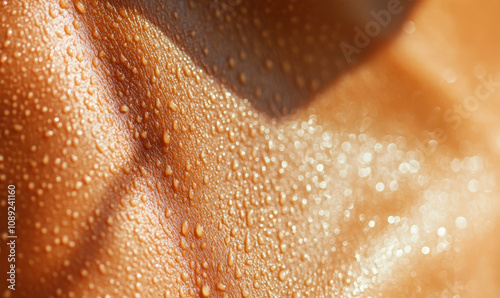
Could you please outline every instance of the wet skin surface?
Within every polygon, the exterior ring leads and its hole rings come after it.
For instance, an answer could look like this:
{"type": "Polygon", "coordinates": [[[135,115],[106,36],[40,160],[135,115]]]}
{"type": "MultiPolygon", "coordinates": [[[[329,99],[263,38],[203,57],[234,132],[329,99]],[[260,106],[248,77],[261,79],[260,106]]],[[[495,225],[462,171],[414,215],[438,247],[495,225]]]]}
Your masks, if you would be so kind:
{"type": "MultiPolygon", "coordinates": [[[[339,24],[319,14],[309,29],[297,25],[297,36],[273,29],[287,14],[276,11],[277,20],[265,15],[257,20],[244,15],[253,15],[258,4],[233,6],[223,11],[194,2],[164,3],[74,2],[62,1],[2,4],[0,64],[1,120],[0,186],[17,185],[18,226],[17,291],[6,296],[146,296],[312,297],[329,296],[414,296],[493,295],[498,292],[498,261],[497,145],[495,139],[500,130],[495,116],[498,111],[498,45],[490,43],[495,18],[470,13],[470,4],[457,4],[447,13],[451,0],[440,4],[420,3],[398,36],[367,55],[360,65],[350,65],[338,47],[340,40],[351,41],[349,33],[339,33],[342,38],[324,37],[314,24],[327,24],[328,32],[339,24]],[[473,110],[465,99],[478,89],[485,99],[473,110]],[[465,18],[483,30],[482,36],[460,21],[465,18]],[[311,48],[303,45],[299,36],[311,36],[311,48]],[[304,63],[311,52],[317,60],[304,63]],[[280,46],[282,34],[289,38],[280,46]]],[[[481,8],[487,12],[499,8],[492,0],[481,8]]],[[[364,22],[353,21],[341,32],[364,22]]],[[[6,263],[2,246],[2,269],[6,263]]]]}

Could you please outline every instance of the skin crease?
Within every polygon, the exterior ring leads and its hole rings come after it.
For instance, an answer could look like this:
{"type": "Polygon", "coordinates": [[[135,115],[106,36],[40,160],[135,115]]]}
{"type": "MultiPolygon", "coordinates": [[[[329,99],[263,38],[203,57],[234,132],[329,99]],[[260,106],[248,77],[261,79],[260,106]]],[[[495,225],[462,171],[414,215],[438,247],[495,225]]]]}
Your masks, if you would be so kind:
{"type": "MultiPolygon", "coordinates": [[[[225,20],[199,3],[169,4],[155,10],[151,3],[43,1],[2,3],[0,63],[0,136],[0,187],[4,191],[10,183],[16,185],[17,227],[16,292],[3,291],[5,297],[62,296],[166,296],[291,297],[313,296],[458,296],[491,297],[500,294],[499,284],[497,175],[499,126],[495,116],[499,110],[497,86],[493,84],[474,110],[465,99],[483,85],[480,78],[500,82],[498,54],[500,45],[490,42],[498,22],[490,12],[500,9],[494,0],[484,2],[477,13],[470,3],[422,1],[411,14],[398,36],[373,52],[358,65],[336,64],[344,56],[325,47],[310,50],[327,62],[309,68],[293,57],[294,38],[289,52],[248,33],[263,55],[237,44],[234,28],[240,19],[226,19],[245,5],[223,12],[225,20]],[[212,35],[221,40],[209,45],[203,30],[221,23],[230,24],[212,35]],[[196,26],[206,10],[213,21],[196,26]],[[305,69],[316,70],[304,75],[305,85],[296,77],[305,69]],[[283,61],[297,62],[288,73],[283,61]],[[322,65],[338,67],[322,75],[322,65]],[[279,93],[281,101],[272,99],[279,93]]],[[[6,248],[1,246],[1,268],[7,268],[6,248]]],[[[299,47],[296,57],[307,55],[307,48],[299,47]]],[[[272,27],[272,19],[263,18],[265,26],[272,27]]],[[[353,37],[346,32],[341,38],[349,42],[353,37]]]]}

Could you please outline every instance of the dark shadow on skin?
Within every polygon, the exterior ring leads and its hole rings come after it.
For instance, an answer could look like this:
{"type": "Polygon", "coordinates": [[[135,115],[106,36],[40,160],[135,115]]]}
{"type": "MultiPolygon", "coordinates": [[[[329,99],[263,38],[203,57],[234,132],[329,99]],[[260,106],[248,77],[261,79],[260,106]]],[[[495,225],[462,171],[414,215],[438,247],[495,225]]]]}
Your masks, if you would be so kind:
{"type": "Polygon", "coordinates": [[[371,1],[367,0],[305,1],[283,0],[274,1],[260,0],[255,1],[239,0],[187,1],[147,0],[136,1],[128,0],[117,0],[110,2],[115,6],[137,11],[158,28],[196,63],[216,80],[241,97],[247,99],[254,107],[272,117],[285,115],[306,104],[321,90],[334,82],[346,71],[362,62],[381,45],[393,37],[417,1],[407,0],[385,0],[371,1]],[[367,30],[374,30],[371,37],[367,34],[367,30]]]}

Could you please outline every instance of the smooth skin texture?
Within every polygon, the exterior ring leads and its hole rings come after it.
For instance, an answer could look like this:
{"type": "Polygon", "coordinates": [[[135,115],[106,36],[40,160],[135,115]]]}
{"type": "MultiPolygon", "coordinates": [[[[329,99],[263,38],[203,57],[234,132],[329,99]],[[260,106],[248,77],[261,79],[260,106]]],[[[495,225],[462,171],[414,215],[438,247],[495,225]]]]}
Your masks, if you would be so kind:
{"type": "MultiPolygon", "coordinates": [[[[360,54],[360,63],[350,65],[337,47],[341,40],[353,41],[349,28],[364,25],[357,19],[350,25],[321,15],[309,26],[299,18],[314,19],[311,15],[294,12],[293,2],[279,1],[291,10],[255,18],[255,9],[271,5],[264,0],[255,4],[228,2],[223,7],[194,2],[179,3],[74,1],[7,1],[1,3],[0,56],[0,188],[5,194],[9,183],[16,186],[17,227],[16,292],[6,290],[6,279],[0,280],[4,297],[64,296],[75,297],[117,296],[172,297],[212,296],[221,297],[441,296],[492,297],[499,294],[500,275],[497,170],[498,165],[499,59],[500,46],[492,41],[498,22],[492,12],[500,8],[493,0],[476,7],[471,3],[452,1],[421,1],[393,41],[385,38],[396,24],[373,39],[373,46],[360,54]],[[285,34],[279,25],[289,13],[299,35],[285,34]],[[327,36],[314,24],[327,24],[327,36]],[[311,47],[301,45],[303,40],[310,40],[311,47]],[[335,27],[339,34],[329,37],[335,27]]],[[[6,268],[6,232],[2,232],[1,265],[6,268]]],[[[1,200],[2,211],[8,205],[4,196],[1,200]]],[[[320,6],[308,12],[320,13],[320,6]]]]}

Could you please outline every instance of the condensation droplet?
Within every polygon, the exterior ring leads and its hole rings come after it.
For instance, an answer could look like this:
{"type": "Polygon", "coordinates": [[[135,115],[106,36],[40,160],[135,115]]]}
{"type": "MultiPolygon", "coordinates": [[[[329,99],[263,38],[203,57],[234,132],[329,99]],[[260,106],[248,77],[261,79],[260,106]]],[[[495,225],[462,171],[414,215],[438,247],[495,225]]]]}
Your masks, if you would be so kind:
{"type": "Polygon", "coordinates": [[[444,237],[447,233],[447,232],[446,228],[442,227],[440,227],[439,229],[438,227],[437,234],[440,237],[444,237]]]}
{"type": "Polygon", "coordinates": [[[210,287],[208,285],[204,284],[201,289],[201,293],[203,297],[208,297],[210,294],[210,287]]]}
{"type": "Polygon", "coordinates": [[[182,235],[185,235],[183,236],[187,235],[188,231],[188,223],[189,222],[185,221],[182,224],[181,231],[182,235]]]}
{"type": "Polygon", "coordinates": [[[125,113],[127,113],[129,111],[129,107],[125,105],[122,105],[120,108],[120,112],[125,113]]]}
{"type": "Polygon", "coordinates": [[[479,181],[475,179],[473,179],[469,181],[468,185],[468,189],[469,191],[474,193],[478,191],[479,189],[479,181]]]}
{"type": "Polygon", "coordinates": [[[243,85],[246,85],[247,81],[247,78],[245,74],[244,73],[240,73],[238,74],[238,78],[239,82],[243,85]]]}
{"type": "Polygon", "coordinates": [[[76,3],[75,1],[75,6],[78,12],[82,13],[80,14],[85,14],[86,12],[86,10],[83,4],[79,1],[77,1],[76,3]]]}
{"type": "Polygon", "coordinates": [[[456,224],[457,228],[461,229],[465,229],[467,226],[467,222],[466,218],[459,216],[461,217],[457,217],[455,221],[455,226],[456,224]]]}
{"type": "Polygon", "coordinates": [[[216,286],[217,290],[221,291],[225,291],[226,287],[225,285],[221,283],[217,283],[216,286]]]}
{"type": "Polygon", "coordinates": [[[70,6],[68,2],[66,1],[68,0],[60,0],[59,3],[60,7],[64,9],[68,9],[70,6]]]}
{"type": "Polygon", "coordinates": [[[230,251],[229,249],[227,261],[229,267],[232,267],[233,266],[235,261],[235,257],[231,249],[230,251]]]}
{"type": "Polygon", "coordinates": [[[168,145],[169,143],[170,145],[170,136],[168,132],[166,131],[165,130],[163,137],[163,139],[164,143],[168,145]]]}
{"type": "Polygon", "coordinates": [[[174,101],[170,101],[168,104],[168,108],[172,111],[176,112],[178,110],[178,106],[177,105],[174,101]]]}
{"type": "Polygon", "coordinates": [[[284,281],[286,276],[286,272],[285,270],[281,270],[278,275],[278,277],[280,281],[284,281]]]}
{"type": "Polygon", "coordinates": [[[203,226],[202,226],[198,224],[196,224],[195,229],[195,234],[198,238],[202,238],[204,235],[204,231],[203,226]]]}
{"type": "Polygon", "coordinates": [[[171,167],[169,166],[171,165],[166,165],[165,169],[165,173],[167,176],[171,176],[173,173],[173,171],[171,167]]]}

